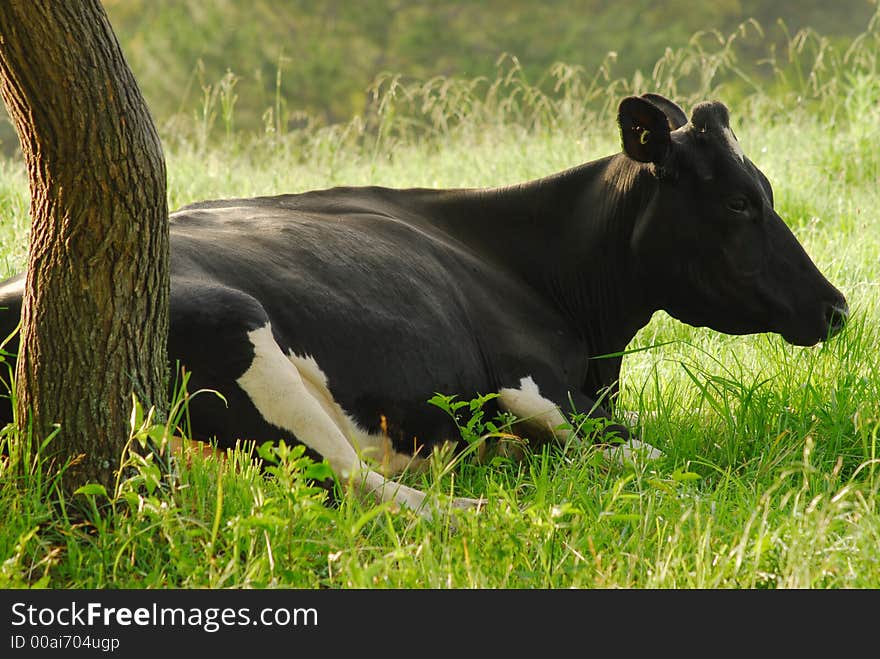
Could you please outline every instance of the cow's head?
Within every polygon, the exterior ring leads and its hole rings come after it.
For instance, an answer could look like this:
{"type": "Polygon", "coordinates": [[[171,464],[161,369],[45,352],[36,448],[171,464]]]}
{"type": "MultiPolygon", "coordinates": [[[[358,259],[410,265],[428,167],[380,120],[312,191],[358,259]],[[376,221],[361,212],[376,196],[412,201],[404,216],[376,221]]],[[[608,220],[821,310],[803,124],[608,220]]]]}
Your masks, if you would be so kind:
{"type": "Polygon", "coordinates": [[[683,322],[732,334],[777,332],[792,344],[811,345],[837,334],[844,326],[848,313],[845,297],[824,277],[774,209],[772,188],[763,173],[744,155],[729,124],[728,110],[721,102],[701,103],[694,108],[690,121],[680,107],[662,97],[651,94],[623,99],[618,115],[625,156],[649,166],[643,167],[656,183],[655,191],[634,226],[632,246],[637,265],[658,306],[683,322]]]}

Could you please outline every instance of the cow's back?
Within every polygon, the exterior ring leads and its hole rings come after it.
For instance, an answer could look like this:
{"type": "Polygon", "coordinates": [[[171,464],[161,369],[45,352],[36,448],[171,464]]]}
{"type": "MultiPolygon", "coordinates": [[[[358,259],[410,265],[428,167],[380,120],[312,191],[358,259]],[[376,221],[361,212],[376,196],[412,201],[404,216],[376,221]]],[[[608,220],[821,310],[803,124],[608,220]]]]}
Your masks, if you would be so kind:
{"type": "Polygon", "coordinates": [[[493,299],[510,290],[501,274],[492,272],[464,247],[406,221],[414,210],[380,204],[372,197],[359,204],[351,195],[318,199],[315,194],[223,202],[185,208],[172,215],[172,336],[175,331],[175,303],[198,304],[198,300],[176,294],[181,286],[225,287],[248,295],[263,306],[279,343],[292,354],[313,359],[326,376],[337,402],[366,428],[379,424],[379,409],[405,426],[429,430],[442,414],[425,403],[435,392],[492,391],[497,385],[487,364],[479,331],[474,327],[476,296],[489,288],[498,290],[493,299]],[[400,418],[417,412],[425,418],[400,418]]]}

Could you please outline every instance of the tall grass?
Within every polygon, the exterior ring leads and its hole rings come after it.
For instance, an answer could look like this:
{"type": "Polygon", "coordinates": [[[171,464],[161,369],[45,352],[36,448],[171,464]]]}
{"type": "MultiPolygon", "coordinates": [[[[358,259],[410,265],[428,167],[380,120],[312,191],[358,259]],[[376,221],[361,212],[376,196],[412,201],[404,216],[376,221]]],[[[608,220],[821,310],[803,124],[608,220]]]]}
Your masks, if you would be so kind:
{"type": "MultiPolygon", "coordinates": [[[[880,219],[878,213],[880,120],[879,27],[876,17],[865,33],[841,50],[813,31],[789,36],[785,48],[746,62],[739,46],[766,38],[761,27],[749,21],[733,35],[699,34],[686,47],[669,50],[651,72],[628,80],[611,80],[605,65],[592,72],[557,64],[543,80],[528,81],[514,57],[503,58],[496,79],[439,78],[414,82],[387,75],[376,80],[370,112],[340,126],[290,126],[273,114],[259,136],[234,130],[235,74],[203,87],[204,101],[189,122],[164,126],[171,207],[200,199],[298,191],[341,184],[456,187],[507,184],[540,176],[619,150],[613,111],[622,95],[651,90],[673,96],[686,106],[710,97],[727,101],[743,148],[774,183],[778,209],[826,275],[847,294],[853,316],[844,334],[815,349],[796,348],[771,335],[732,337],[682,325],[661,312],[636,336],[631,348],[654,346],[624,357],[620,406],[639,413],[638,432],[667,455],[656,463],[611,464],[582,442],[541,449],[518,464],[500,457],[483,464],[469,458],[405,480],[436,493],[487,497],[489,504],[480,512],[454,512],[454,526],[315,488],[307,478],[317,468],[295,448],[262,448],[268,469],[262,472],[240,452],[223,462],[195,455],[179,461],[172,479],[149,460],[130,455],[115,492],[90,487],[69,498],[57,486],[62,465],[45,465],[38,455],[21,456],[13,429],[2,430],[0,472],[0,586],[97,587],[507,587],[858,588],[879,586],[878,440],[880,429],[880,219]],[[224,127],[218,144],[209,139],[215,121],[224,127]]],[[[27,206],[26,178],[17,162],[0,167],[0,265],[8,275],[23,265],[27,206]]],[[[483,420],[465,431],[478,438],[492,429],[483,420]]],[[[152,433],[140,416],[131,436],[152,433]]]]}

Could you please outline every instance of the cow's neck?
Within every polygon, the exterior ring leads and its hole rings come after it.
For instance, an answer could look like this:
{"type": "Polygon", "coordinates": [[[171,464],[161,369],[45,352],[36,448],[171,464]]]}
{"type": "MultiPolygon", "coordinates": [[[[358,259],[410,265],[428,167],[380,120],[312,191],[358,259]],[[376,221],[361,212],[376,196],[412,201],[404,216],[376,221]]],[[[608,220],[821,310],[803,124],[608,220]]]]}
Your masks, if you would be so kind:
{"type": "MultiPolygon", "coordinates": [[[[646,209],[655,189],[652,176],[643,168],[621,155],[598,160],[546,178],[515,186],[485,190],[457,191],[444,200],[448,212],[441,213],[443,228],[480,253],[519,275],[555,305],[583,335],[592,355],[615,353],[623,350],[641,327],[647,323],[655,309],[645,297],[630,256],[631,238],[636,219],[646,209]]],[[[621,359],[597,360],[588,388],[605,386],[617,378],[621,359]]]]}

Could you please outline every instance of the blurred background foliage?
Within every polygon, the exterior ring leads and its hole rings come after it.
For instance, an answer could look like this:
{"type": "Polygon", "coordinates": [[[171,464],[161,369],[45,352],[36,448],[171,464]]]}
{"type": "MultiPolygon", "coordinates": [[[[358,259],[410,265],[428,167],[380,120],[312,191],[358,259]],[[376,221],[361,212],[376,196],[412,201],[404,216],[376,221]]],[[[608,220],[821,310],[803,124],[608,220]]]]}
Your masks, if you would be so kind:
{"type": "MultiPolygon", "coordinates": [[[[726,102],[778,83],[782,71],[787,86],[809,87],[811,71],[792,71],[792,49],[813,50],[805,61],[821,66],[825,52],[843,58],[854,37],[865,32],[877,9],[877,0],[718,0],[708,3],[679,0],[631,0],[625,3],[596,0],[483,0],[473,1],[395,0],[104,0],[112,25],[163,135],[175,134],[175,129],[196,119],[204,140],[238,131],[285,132],[299,128],[344,123],[357,116],[370,118],[394,88],[412,89],[412,81],[436,86],[454,79],[489,86],[515,73],[519,88],[532,86],[550,98],[566,93],[573,84],[597,93],[581,95],[586,102],[615,104],[614,93],[662,88],[681,97],[725,86],[726,102]]],[[[18,147],[14,132],[7,121],[0,136],[7,155],[18,147]]]]}
{"type": "Polygon", "coordinates": [[[105,7],[141,87],[160,121],[199,102],[202,85],[216,82],[230,69],[238,78],[237,122],[256,126],[266,108],[274,107],[279,73],[282,99],[287,109],[305,112],[326,122],[339,122],[365,111],[370,84],[383,71],[421,80],[436,76],[495,77],[497,60],[505,53],[517,58],[528,78],[535,82],[556,62],[597,70],[610,53],[616,53],[608,74],[613,77],[631,77],[636,70],[649,72],[668,47],[683,47],[697,31],[716,31],[725,37],[751,18],[768,34],[743,40],[744,61],[770,56],[769,47],[782,47],[786,35],[779,20],[791,34],[808,27],[828,38],[845,40],[864,30],[877,5],[867,0],[716,0],[702,3],[689,0],[633,0],[623,3],[604,0],[543,1],[523,0],[212,0],[105,0],[105,7]]]}

